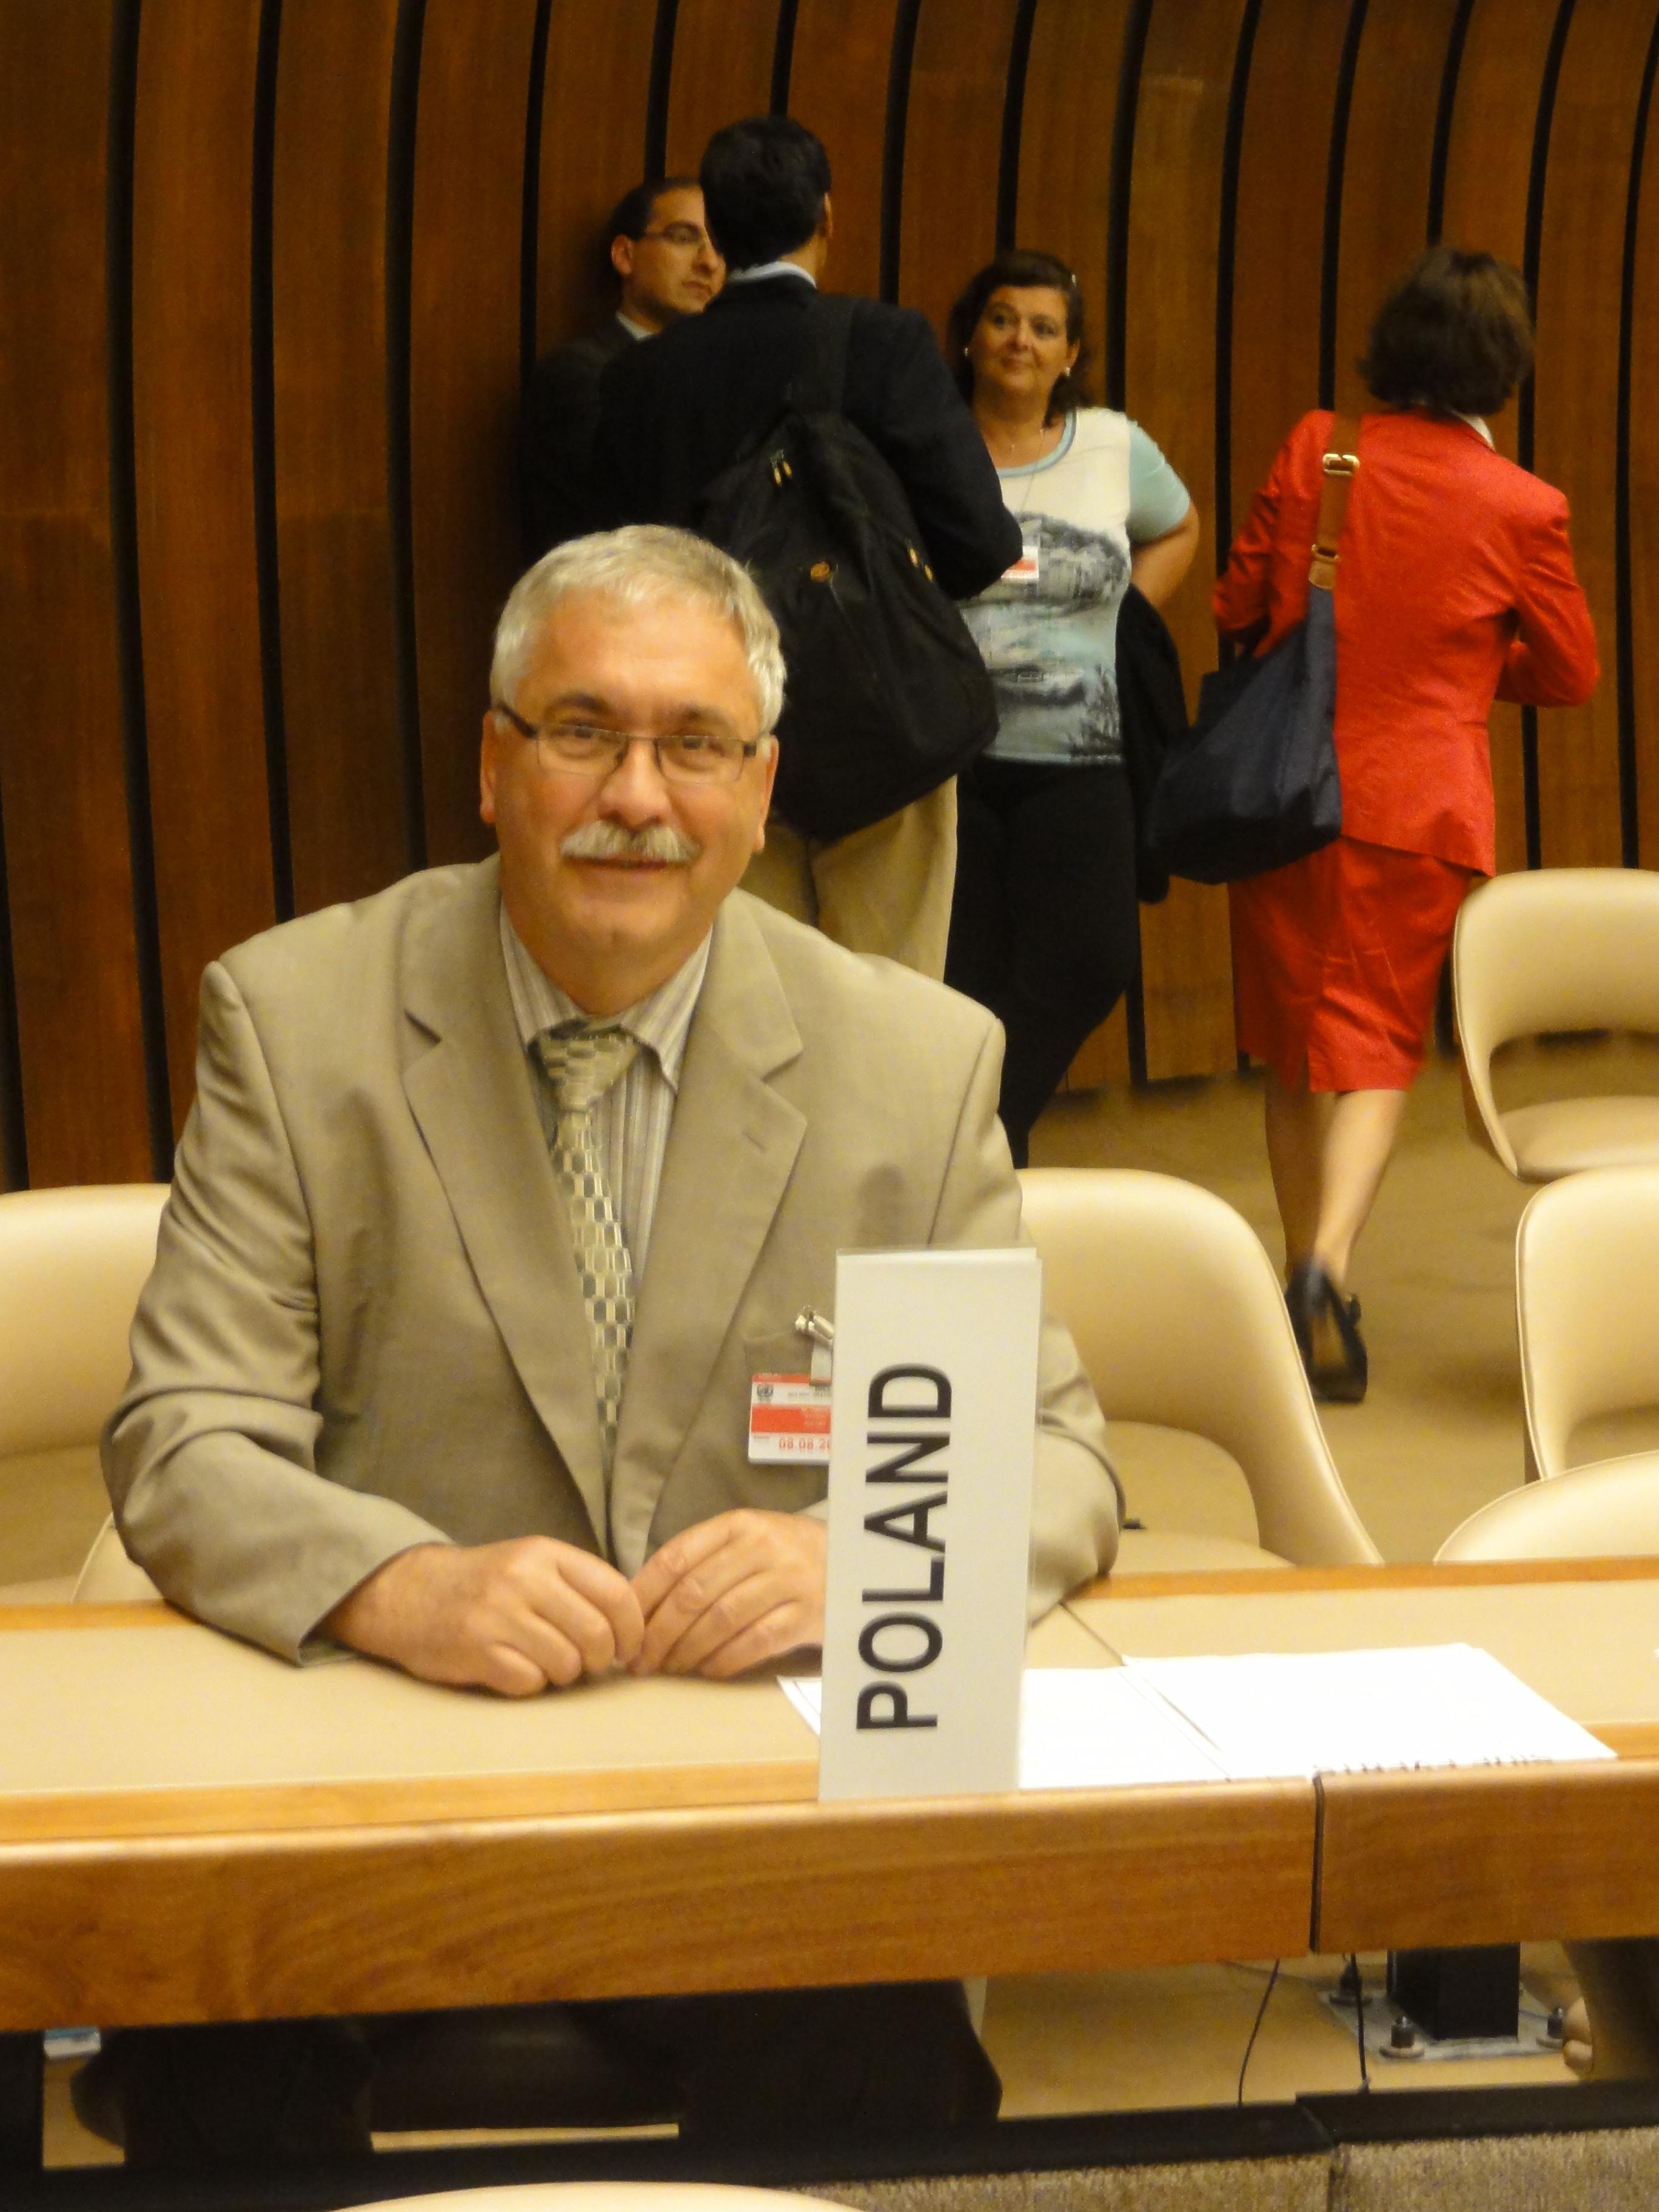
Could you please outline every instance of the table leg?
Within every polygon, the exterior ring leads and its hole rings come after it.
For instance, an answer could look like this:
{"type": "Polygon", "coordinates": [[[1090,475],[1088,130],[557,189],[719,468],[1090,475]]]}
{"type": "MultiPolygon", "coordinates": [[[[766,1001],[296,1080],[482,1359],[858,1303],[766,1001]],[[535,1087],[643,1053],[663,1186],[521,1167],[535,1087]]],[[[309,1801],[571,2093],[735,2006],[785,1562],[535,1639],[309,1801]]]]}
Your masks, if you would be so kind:
{"type": "Polygon", "coordinates": [[[44,2041],[39,2032],[0,2033],[0,2172],[40,2169],[43,2154],[44,2041]]]}

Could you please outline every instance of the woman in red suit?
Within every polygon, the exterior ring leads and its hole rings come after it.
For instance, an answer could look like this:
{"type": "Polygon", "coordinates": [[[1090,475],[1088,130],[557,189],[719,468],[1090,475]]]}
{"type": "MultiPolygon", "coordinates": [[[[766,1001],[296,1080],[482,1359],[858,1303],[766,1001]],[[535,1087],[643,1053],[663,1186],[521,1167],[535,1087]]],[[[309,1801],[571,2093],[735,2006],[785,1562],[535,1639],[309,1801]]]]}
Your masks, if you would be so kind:
{"type": "MultiPolygon", "coordinates": [[[[1346,1286],[1353,1245],[1374,1201],[1417,1070],[1458,907],[1472,882],[1493,872],[1493,803],[1486,722],[1492,699],[1572,705],[1587,698],[1599,674],[1592,624],[1572,564],[1563,495],[1496,453],[1484,418],[1499,409],[1532,365],[1532,331],[1523,279],[1494,257],[1438,246],[1424,255],[1379,311],[1361,371],[1381,410],[1363,416],[1334,589],[1338,664],[1334,732],[1342,786],[1343,834],[1310,858],[1231,886],[1241,1045],[1267,1065],[1266,1140],[1286,1245],[1287,1299],[1316,1394],[1356,1401],[1366,1389],[1366,1357],[1346,1286]]],[[[1213,593],[1222,635],[1267,653],[1304,615],[1330,413],[1305,416],[1280,450],[1213,593]]]]}

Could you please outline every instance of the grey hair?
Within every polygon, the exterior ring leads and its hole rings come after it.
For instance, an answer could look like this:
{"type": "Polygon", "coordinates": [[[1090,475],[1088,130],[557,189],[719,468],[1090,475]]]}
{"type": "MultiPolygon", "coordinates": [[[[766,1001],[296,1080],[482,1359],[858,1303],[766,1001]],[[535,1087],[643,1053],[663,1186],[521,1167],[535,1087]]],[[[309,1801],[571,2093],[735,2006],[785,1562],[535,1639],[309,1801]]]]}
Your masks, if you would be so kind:
{"type": "Polygon", "coordinates": [[[503,608],[495,631],[490,678],[492,700],[510,705],[537,637],[560,602],[580,594],[599,593],[634,607],[670,599],[699,599],[732,624],[741,640],[759,708],[762,733],[771,733],[781,712],[786,672],[777,626],[751,576],[737,561],[704,539],[677,528],[641,524],[569,541],[548,552],[519,579],[503,608]]]}

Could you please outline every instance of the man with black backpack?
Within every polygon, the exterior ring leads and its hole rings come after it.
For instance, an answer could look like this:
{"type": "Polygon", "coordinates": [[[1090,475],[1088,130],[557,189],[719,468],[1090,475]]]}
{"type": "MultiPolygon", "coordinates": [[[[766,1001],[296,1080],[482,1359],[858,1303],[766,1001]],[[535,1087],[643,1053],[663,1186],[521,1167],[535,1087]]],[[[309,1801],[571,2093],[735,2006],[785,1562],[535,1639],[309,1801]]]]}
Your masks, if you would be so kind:
{"type": "Polygon", "coordinates": [[[669,522],[708,536],[751,567],[782,629],[789,674],[775,816],[744,886],[855,951],[885,953],[927,975],[942,975],[955,866],[955,775],[995,733],[989,685],[952,602],[975,595],[1020,556],[1021,544],[982,441],[921,314],[871,301],[818,296],[832,230],[830,161],[819,139],[793,118],[767,115],[728,125],[712,138],[700,169],[708,231],[728,263],[727,287],[705,312],[617,359],[605,372],[595,451],[595,481],[612,520],[669,522]]]}

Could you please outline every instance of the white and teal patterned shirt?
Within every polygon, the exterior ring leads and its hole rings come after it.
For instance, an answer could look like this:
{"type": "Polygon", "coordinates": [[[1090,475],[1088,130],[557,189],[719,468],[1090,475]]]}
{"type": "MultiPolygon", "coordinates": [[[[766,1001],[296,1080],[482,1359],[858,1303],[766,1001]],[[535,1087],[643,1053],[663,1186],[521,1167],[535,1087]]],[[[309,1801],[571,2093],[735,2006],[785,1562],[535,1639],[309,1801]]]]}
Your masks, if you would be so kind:
{"type": "Polygon", "coordinates": [[[1054,453],[1034,464],[999,472],[1006,505],[1021,524],[1025,546],[1022,561],[962,609],[995,686],[1000,729],[989,753],[997,759],[1044,763],[1111,764],[1123,758],[1115,669],[1118,609],[1129,581],[1131,546],[1164,535],[1182,522],[1190,503],[1185,488],[1153,441],[1121,413],[1088,408],[1073,414],[1054,453]]]}

